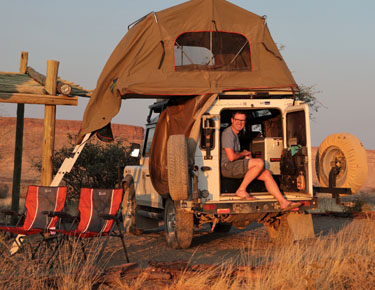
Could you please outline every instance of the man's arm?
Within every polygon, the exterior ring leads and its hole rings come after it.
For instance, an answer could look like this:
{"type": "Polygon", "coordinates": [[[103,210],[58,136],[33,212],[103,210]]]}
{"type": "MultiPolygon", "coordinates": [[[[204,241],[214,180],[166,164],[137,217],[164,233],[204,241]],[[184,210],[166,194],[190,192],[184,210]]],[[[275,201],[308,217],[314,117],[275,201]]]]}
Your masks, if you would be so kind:
{"type": "Polygon", "coordinates": [[[247,156],[250,156],[251,152],[244,150],[240,152],[233,152],[235,151],[231,148],[224,148],[226,154],[229,161],[231,162],[236,160],[241,159],[247,156]]]}

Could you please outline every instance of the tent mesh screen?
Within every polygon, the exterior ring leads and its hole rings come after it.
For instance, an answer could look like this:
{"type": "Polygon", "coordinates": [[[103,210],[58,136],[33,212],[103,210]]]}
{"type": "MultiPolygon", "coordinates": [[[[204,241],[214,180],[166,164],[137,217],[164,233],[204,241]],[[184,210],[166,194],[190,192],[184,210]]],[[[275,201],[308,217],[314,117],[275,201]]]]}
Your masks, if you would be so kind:
{"type": "Polygon", "coordinates": [[[175,62],[175,67],[176,71],[207,70],[230,71],[237,70],[244,70],[251,71],[251,55],[249,42],[243,35],[235,33],[211,31],[206,31],[202,32],[189,32],[181,34],[176,40],[174,48],[175,62]]]}

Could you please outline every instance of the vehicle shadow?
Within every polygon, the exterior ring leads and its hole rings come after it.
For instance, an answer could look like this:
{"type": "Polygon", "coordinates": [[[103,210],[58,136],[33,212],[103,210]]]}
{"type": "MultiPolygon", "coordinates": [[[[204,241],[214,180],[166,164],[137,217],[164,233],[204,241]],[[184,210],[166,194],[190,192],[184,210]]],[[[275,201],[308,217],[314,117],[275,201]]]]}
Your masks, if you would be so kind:
{"type": "Polygon", "coordinates": [[[238,229],[233,226],[229,232],[211,232],[211,227],[210,229],[209,225],[205,225],[199,230],[194,232],[194,238],[193,238],[191,247],[198,247],[205,244],[210,243],[216,240],[226,238],[230,239],[229,238],[239,234],[247,232],[263,227],[263,225],[255,222],[252,222],[249,226],[244,229],[238,229]]]}
{"type": "Polygon", "coordinates": [[[315,236],[325,236],[333,233],[337,233],[347,226],[351,223],[353,222],[353,217],[350,216],[350,215],[343,217],[331,215],[315,215],[313,214],[312,216],[315,236]]]}

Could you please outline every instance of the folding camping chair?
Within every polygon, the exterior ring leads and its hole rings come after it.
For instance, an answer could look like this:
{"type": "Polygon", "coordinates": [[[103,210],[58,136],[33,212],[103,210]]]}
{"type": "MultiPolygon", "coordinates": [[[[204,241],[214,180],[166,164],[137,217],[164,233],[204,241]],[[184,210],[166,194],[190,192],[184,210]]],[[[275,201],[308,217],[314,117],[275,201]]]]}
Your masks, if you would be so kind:
{"type": "MultiPolygon", "coordinates": [[[[48,212],[58,211],[59,213],[64,207],[65,201],[66,199],[67,187],[54,187],[29,185],[28,188],[25,203],[26,213],[21,215],[13,211],[7,210],[0,211],[0,214],[9,215],[15,215],[19,217],[19,220],[15,226],[4,225],[6,226],[0,226],[0,231],[14,236],[10,240],[13,245],[17,248],[23,248],[27,237],[30,236],[40,234],[42,238],[34,249],[32,249],[32,257],[33,259],[41,244],[49,238],[46,234],[50,230],[55,228],[58,221],[58,217],[49,217],[48,212]],[[23,225],[19,226],[22,220],[24,220],[23,225]]],[[[14,254],[11,250],[10,254],[14,254]]]]}
{"type": "MultiPolygon", "coordinates": [[[[69,237],[77,237],[81,242],[81,247],[86,260],[86,254],[82,239],[100,237],[107,236],[96,258],[98,262],[103,254],[110,237],[117,237],[121,239],[125,257],[127,262],[129,262],[129,260],[125,244],[123,233],[121,229],[121,222],[122,218],[121,211],[121,206],[123,195],[122,189],[103,189],[81,188],[78,208],[80,217],[75,219],[76,225],[71,227],[71,230],[57,230],[57,232],[69,237]]],[[[62,238],[61,241],[56,249],[57,250],[61,245],[64,240],[62,238]]]]}

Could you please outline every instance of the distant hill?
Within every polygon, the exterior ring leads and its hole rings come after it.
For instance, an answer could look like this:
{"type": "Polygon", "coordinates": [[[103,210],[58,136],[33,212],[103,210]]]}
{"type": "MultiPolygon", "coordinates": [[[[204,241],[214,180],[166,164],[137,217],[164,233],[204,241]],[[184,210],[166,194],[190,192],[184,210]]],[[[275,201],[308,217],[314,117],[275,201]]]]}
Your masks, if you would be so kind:
{"type": "MultiPolygon", "coordinates": [[[[36,157],[41,157],[42,151],[43,129],[43,119],[37,119],[25,118],[24,127],[23,152],[22,175],[22,182],[21,195],[25,194],[27,185],[32,184],[40,184],[40,173],[31,167],[32,159],[36,157]]],[[[0,190],[7,185],[10,193],[12,189],[13,167],[15,140],[15,134],[16,118],[6,117],[0,117],[0,132],[1,136],[0,147],[0,190]]],[[[74,136],[79,132],[81,121],[60,120],[56,120],[55,145],[55,149],[60,148],[67,143],[67,134],[69,133],[74,136]]],[[[142,127],[116,124],[112,124],[113,135],[116,139],[121,138],[125,139],[129,142],[138,143],[142,144],[143,140],[144,131],[142,127]]],[[[367,150],[367,154],[369,167],[369,176],[366,183],[362,189],[364,191],[368,191],[375,192],[375,150],[367,150]]],[[[318,148],[312,147],[313,175],[314,184],[318,184],[315,172],[315,155],[318,148]]]]}
{"type": "MultiPolygon", "coordinates": [[[[36,157],[41,158],[42,151],[43,133],[44,120],[40,119],[24,118],[23,154],[21,183],[21,196],[25,193],[27,185],[32,184],[40,184],[40,173],[31,167],[32,159],[36,157]]],[[[8,185],[9,192],[12,192],[13,166],[15,142],[16,122],[16,118],[12,117],[0,117],[0,133],[1,137],[0,146],[0,190],[8,185]]],[[[69,133],[74,137],[80,129],[81,121],[61,120],[56,120],[55,139],[55,151],[63,146],[68,144],[67,134],[69,133]]],[[[143,140],[144,131],[143,127],[127,125],[112,124],[112,128],[115,139],[124,139],[128,142],[142,144],[143,140]]]]}

